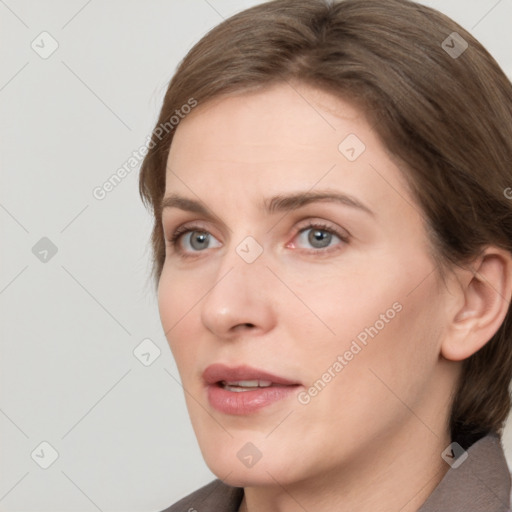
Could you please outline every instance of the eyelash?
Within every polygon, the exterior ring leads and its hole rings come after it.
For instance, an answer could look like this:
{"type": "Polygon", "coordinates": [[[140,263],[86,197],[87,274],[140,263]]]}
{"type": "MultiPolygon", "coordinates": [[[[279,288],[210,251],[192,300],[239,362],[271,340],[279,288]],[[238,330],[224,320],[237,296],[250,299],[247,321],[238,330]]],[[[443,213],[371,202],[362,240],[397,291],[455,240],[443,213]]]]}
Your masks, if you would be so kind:
{"type": "MultiPolygon", "coordinates": [[[[174,251],[180,254],[180,256],[185,258],[198,256],[202,251],[196,251],[192,253],[189,253],[179,248],[179,239],[184,235],[190,232],[196,231],[211,234],[201,226],[197,225],[186,225],[178,227],[167,241],[174,251]]],[[[349,238],[348,234],[343,234],[329,225],[319,222],[312,222],[298,229],[293,238],[295,238],[303,232],[312,229],[320,230],[338,237],[343,243],[349,243],[349,238]]],[[[306,253],[310,254],[329,253],[337,248],[333,247],[328,247],[325,249],[314,249],[306,250],[306,253]]]]}

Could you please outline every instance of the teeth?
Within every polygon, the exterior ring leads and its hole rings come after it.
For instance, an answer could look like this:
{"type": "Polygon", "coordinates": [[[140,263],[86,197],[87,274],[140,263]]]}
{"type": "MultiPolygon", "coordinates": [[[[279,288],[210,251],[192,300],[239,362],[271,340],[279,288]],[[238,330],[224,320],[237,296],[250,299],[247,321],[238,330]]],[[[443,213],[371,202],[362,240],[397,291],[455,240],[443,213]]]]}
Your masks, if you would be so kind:
{"type": "Polygon", "coordinates": [[[272,385],[272,381],[258,380],[247,380],[243,381],[231,381],[227,382],[222,380],[222,385],[226,390],[237,392],[251,390],[264,387],[269,387],[272,385]]]}

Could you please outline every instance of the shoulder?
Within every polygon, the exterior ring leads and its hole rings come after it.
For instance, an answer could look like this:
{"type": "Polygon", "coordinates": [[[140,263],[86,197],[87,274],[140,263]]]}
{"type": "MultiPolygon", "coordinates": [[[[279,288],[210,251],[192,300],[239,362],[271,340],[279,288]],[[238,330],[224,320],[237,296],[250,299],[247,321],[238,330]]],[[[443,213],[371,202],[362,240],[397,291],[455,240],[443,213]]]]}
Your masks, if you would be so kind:
{"type": "Polygon", "coordinates": [[[452,466],[418,512],[436,512],[442,510],[482,512],[509,510],[511,486],[511,477],[505,456],[500,436],[493,431],[468,447],[467,451],[455,442],[449,446],[451,453],[446,456],[453,460],[447,463],[452,466]]]}
{"type": "Polygon", "coordinates": [[[226,485],[219,479],[213,481],[182,499],[162,512],[237,512],[243,496],[243,488],[239,488],[226,485]]]}

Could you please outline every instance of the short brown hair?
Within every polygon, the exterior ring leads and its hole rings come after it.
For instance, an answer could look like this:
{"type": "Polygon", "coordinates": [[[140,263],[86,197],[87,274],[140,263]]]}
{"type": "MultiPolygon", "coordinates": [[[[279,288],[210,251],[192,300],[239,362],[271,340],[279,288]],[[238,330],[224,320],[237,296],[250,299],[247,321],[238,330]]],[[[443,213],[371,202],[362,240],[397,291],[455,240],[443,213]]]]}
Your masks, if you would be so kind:
{"type": "MultiPolygon", "coordinates": [[[[424,215],[434,253],[444,267],[466,264],[480,253],[484,246],[493,244],[512,252],[512,203],[503,193],[512,183],[512,85],[495,60],[474,37],[452,20],[435,10],[408,0],[276,0],[255,6],[228,19],[212,30],[196,44],[183,60],[168,87],[157,125],[162,125],[192,97],[201,105],[213,98],[263,87],[280,82],[300,81],[332,93],[361,107],[391,155],[401,163],[401,169],[424,215]],[[452,33],[457,32],[469,46],[461,55],[450,53],[449,48],[465,49],[452,33]]],[[[453,401],[450,425],[452,438],[467,446],[493,429],[500,434],[510,409],[509,385],[512,375],[512,323],[509,309],[505,320],[493,338],[478,352],[464,361],[461,379],[453,401]]],[[[162,137],[153,132],[150,149],[142,165],[139,184],[141,197],[154,213],[154,228],[152,233],[153,275],[157,284],[166,258],[160,204],[165,191],[166,162],[174,133],[172,129],[162,137]]]]}

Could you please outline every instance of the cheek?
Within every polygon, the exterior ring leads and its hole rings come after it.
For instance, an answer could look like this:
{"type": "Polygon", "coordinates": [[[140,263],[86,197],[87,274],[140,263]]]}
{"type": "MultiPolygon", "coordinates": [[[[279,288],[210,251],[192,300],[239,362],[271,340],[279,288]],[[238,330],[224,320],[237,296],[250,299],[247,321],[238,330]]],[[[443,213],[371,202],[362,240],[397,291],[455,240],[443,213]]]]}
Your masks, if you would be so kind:
{"type": "Polygon", "coordinates": [[[160,318],[163,329],[168,340],[169,338],[169,334],[176,321],[175,318],[176,314],[177,298],[176,287],[171,286],[171,281],[167,275],[165,268],[162,272],[159,282],[158,291],[158,305],[160,318]]]}
{"type": "MultiPolygon", "coordinates": [[[[297,316],[294,337],[303,340],[302,346],[306,348],[300,358],[310,361],[308,375],[311,380],[317,379],[343,355],[349,368],[361,367],[368,374],[370,368],[382,368],[388,381],[402,384],[407,381],[414,382],[414,375],[426,374],[435,364],[438,356],[439,342],[443,319],[440,291],[432,271],[432,264],[425,255],[416,254],[414,258],[382,258],[380,265],[368,265],[365,272],[349,272],[334,274],[323,281],[323,286],[319,287],[312,283],[302,285],[301,294],[308,299],[308,307],[317,314],[318,318],[297,316]]],[[[349,379],[351,383],[356,382],[360,377],[354,373],[349,379]]]]}
{"type": "Polygon", "coordinates": [[[341,341],[342,349],[351,359],[342,372],[332,396],[341,393],[346,397],[353,410],[359,410],[370,419],[375,415],[380,418],[396,418],[407,413],[404,403],[412,406],[422,400],[427,392],[431,376],[438,362],[440,341],[443,325],[442,302],[433,278],[431,276],[412,292],[407,278],[389,284],[389,289],[382,289],[380,299],[374,299],[374,305],[366,310],[363,318],[353,310],[352,320],[357,317],[350,335],[341,341]]]}
{"type": "Polygon", "coordinates": [[[172,352],[178,363],[181,359],[180,347],[182,344],[178,342],[181,339],[193,339],[190,335],[192,330],[191,323],[194,317],[194,308],[201,294],[193,288],[192,283],[190,279],[185,280],[184,276],[177,272],[172,273],[164,267],[159,283],[158,292],[158,306],[162,327],[172,352]]]}
{"type": "Polygon", "coordinates": [[[387,330],[400,314],[404,294],[400,286],[404,280],[403,276],[390,277],[389,268],[382,272],[369,265],[364,268],[347,265],[343,267],[335,268],[327,272],[318,272],[314,279],[306,280],[299,278],[304,274],[291,272],[283,278],[299,298],[301,302],[293,300],[282,301],[289,306],[280,310],[281,320],[285,321],[287,329],[293,330],[295,350],[299,350],[304,347],[311,351],[311,356],[326,363],[326,356],[331,358],[349,349],[352,341],[358,337],[362,344],[371,339],[376,332],[380,333],[387,330]],[[294,303],[294,307],[288,307],[294,303]]]}

